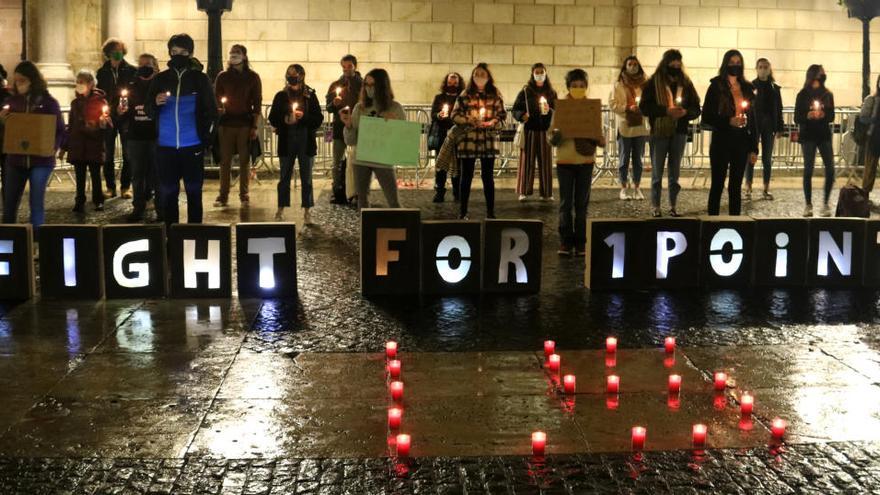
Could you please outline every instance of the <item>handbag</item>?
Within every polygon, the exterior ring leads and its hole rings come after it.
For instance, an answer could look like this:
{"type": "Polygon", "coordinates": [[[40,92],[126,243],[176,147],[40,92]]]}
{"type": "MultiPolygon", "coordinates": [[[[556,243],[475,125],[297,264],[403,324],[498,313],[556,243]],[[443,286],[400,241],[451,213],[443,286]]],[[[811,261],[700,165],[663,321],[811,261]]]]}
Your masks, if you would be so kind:
{"type": "MultiPolygon", "coordinates": [[[[525,122],[520,122],[517,126],[513,141],[513,145],[517,148],[521,149],[524,148],[525,142],[525,122]]],[[[523,88],[525,106],[526,104],[526,113],[530,114],[528,102],[528,96],[526,87],[523,88]]]]}
{"type": "Polygon", "coordinates": [[[427,140],[427,148],[430,150],[439,150],[443,142],[442,128],[437,120],[430,124],[428,131],[427,140]]]}
{"type": "Polygon", "coordinates": [[[249,140],[249,152],[251,161],[250,162],[252,165],[256,160],[263,155],[262,146],[262,141],[258,137],[249,140]]]}

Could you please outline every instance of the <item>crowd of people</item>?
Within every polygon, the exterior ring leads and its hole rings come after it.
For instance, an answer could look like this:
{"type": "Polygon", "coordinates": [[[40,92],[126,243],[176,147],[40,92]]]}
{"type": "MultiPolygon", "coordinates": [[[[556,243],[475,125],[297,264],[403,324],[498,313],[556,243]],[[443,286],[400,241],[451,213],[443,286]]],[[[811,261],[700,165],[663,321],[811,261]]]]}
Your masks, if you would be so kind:
{"type": "MultiPolygon", "coordinates": [[[[55,115],[57,157],[74,165],[76,184],[73,212],[86,214],[86,179],[89,175],[93,210],[102,210],[105,200],[118,196],[131,200],[130,222],[144,221],[148,203],[152,201],[158,222],[178,223],[180,182],[186,195],[188,223],[202,222],[205,152],[211,147],[219,157],[220,189],[213,206],[228,208],[233,158],[238,155],[238,195],[241,208],[249,205],[249,186],[262,116],[262,80],[249,64],[246,46],[236,44],[229,49],[226,68],[211,82],[194,54],[192,37],[178,33],[167,42],[169,62],[161,72],[155,55],[140,53],[134,66],[127,62],[124,42],[109,38],[101,50],[106,62],[95,72],[82,69],[76,76],[74,97],[66,123],[38,68],[28,60],[18,64],[7,87],[0,88],[0,123],[17,111],[55,115]],[[117,138],[122,150],[117,191],[117,138]]],[[[774,142],[783,132],[781,87],[775,82],[770,60],[758,59],[755,80],[745,78],[745,59],[738,50],[728,50],[702,101],[686,71],[681,51],[666,50],[650,77],[635,55],[623,61],[607,105],[616,114],[620,200],[645,201],[641,186],[645,147],[650,144],[651,167],[651,216],[660,218],[665,170],[669,217],[678,217],[679,174],[692,121],[698,118],[713,131],[710,149],[711,183],[707,204],[708,214],[718,216],[725,187],[728,192],[728,214],[740,215],[743,195],[750,200],[758,155],[762,160],[762,199],[773,200],[770,185],[774,142]]],[[[312,222],[310,210],[315,204],[312,171],[325,112],[332,118],[327,142],[332,142],[332,203],[369,207],[370,184],[375,175],[389,207],[399,207],[395,169],[358,159],[357,147],[361,116],[406,120],[404,109],[395,98],[388,72],[378,67],[361,76],[355,55],[345,55],[340,62],[342,75],[330,85],[322,102],[316,90],[306,84],[306,69],[298,63],[287,66],[284,86],[274,95],[266,123],[275,131],[280,168],[275,219],[282,220],[291,204],[291,183],[297,163],[301,180],[301,204],[306,225],[312,222]]],[[[520,202],[532,198],[536,175],[540,200],[554,201],[553,162],[555,151],[559,209],[560,254],[584,255],[586,219],[597,147],[605,147],[605,140],[565,136],[554,124],[558,100],[588,98],[590,75],[582,68],[566,72],[564,94],[556,92],[545,64],[535,63],[512,105],[512,117],[519,123],[514,141],[520,152],[515,191],[520,202]]],[[[462,220],[468,219],[472,184],[479,160],[486,218],[495,218],[494,172],[508,111],[488,65],[480,62],[467,77],[453,71],[445,76],[433,101],[426,143],[435,160],[434,202],[445,202],[448,180],[462,220]]],[[[835,175],[830,126],[836,111],[822,65],[811,65],[795,101],[795,121],[804,159],[804,216],[813,216],[812,179],[817,151],[824,164],[824,184],[819,216],[831,216],[829,201],[835,175]]],[[[15,223],[26,183],[30,185],[30,221],[36,228],[44,222],[44,192],[56,158],[9,154],[2,158],[3,222],[15,223]]],[[[880,150],[880,133],[872,133],[880,118],[880,105],[874,95],[865,100],[859,120],[868,130],[865,190],[872,189],[880,150]]]]}

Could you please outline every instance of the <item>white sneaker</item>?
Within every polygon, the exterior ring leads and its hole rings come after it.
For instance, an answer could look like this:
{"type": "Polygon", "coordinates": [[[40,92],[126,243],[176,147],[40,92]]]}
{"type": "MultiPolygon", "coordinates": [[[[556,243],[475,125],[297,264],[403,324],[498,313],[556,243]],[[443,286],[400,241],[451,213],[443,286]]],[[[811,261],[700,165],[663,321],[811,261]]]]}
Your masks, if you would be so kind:
{"type": "Polygon", "coordinates": [[[813,210],[812,205],[806,205],[803,213],[803,217],[812,217],[813,215],[813,210]]]}
{"type": "Polygon", "coordinates": [[[527,196],[522,194],[518,196],[518,200],[521,202],[522,202],[526,201],[527,197],[527,196]]]}
{"type": "Polygon", "coordinates": [[[825,203],[820,210],[820,216],[823,217],[831,217],[832,215],[831,209],[827,203],[825,203]]]}
{"type": "Polygon", "coordinates": [[[283,207],[279,207],[275,214],[275,221],[283,221],[284,219],[284,209],[283,207]]]}
{"type": "Polygon", "coordinates": [[[310,225],[312,224],[310,212],[310,208],[303,208],[303,212],[304,224],[306,225],[310,225]]]}
{"type": "Polygon", "coordinates": [[[623,188],[625,189],[621,189],[619,195],[619,199],[623,201],[626,201],[631,199],[627,189],[623,188]]]}
{"type": "Polygon", "coordinates": [[[645,200],[645,197],[642,192],[640,188],[635,188],[634,191],[633,198],[637,200],[645,200]]]}

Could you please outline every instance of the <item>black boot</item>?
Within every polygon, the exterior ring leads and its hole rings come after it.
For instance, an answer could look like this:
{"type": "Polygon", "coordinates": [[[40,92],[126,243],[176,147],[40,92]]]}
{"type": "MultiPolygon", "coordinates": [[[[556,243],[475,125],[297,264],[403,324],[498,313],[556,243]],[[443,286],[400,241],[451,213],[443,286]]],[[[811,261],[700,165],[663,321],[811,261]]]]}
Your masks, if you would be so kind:
{"type": "Polygon", "coordinates": [[[443,203],[445,198],[445,189],[435,189],[435,194],[432,201],[435,203],[443,203]]]}

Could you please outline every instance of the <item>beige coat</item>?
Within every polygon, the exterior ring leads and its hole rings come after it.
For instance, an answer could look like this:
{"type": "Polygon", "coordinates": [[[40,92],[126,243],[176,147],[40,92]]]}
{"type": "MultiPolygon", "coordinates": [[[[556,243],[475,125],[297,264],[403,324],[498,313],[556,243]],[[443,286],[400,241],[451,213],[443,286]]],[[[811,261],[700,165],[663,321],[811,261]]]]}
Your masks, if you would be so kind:
{"type": "MultiPolygon", "coordinates": [[[[651,133],[648,124],[648,119],[644,118],[641,126],[629,126],[626,121],[625,116],[625,112],[627,107],[628,93],[626,86],[622,82],[617,81],[610,97],[609,105],[611,109],[617,116],[618,130],[622,137],[627,138],[647,136],[651,133]]],[[[635,90],[636,97],[641,97],[641,88],[635,90]]]]}

